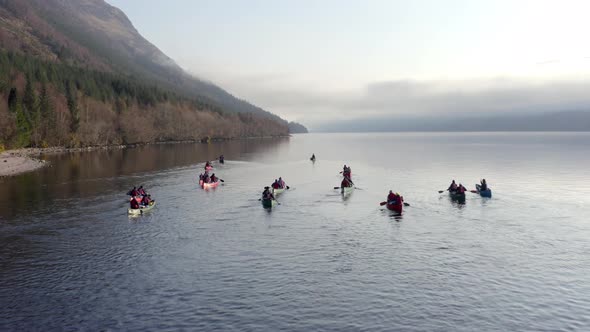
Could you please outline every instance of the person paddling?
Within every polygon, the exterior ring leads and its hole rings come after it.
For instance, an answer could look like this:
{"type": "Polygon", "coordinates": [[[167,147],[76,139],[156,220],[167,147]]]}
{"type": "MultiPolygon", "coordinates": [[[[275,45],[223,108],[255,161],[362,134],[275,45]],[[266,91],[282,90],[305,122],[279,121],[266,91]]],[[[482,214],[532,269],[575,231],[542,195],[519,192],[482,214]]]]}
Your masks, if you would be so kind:
{"type": "Polygon", "coordinates": [[[224,164],[224,155],[220,155],[219,158],[219,163],[224,164]]]}
{"type": "Polygon", "coordinates": [[[143,186],[140,186],[137,191],[138,195],[143,196],[147,195],[146,194],[145,190],[144,190],[143,186]]]}
{"type": "Polygon", "coordinates": [[[456,192],[460,194],[464,194],[466,192],[466,188],[461,184],[459,184],[456,190],[456,192]]]}
{"type": "Polygon", "coordinates": [[[280,185],[277,179],[275,179],[271,186],[272,186],[273,189],[280,189],[280,185]]]}
{"type": "Polygon", "coordinates": [[[341,187],[352,187],[353,185],[352,181],[347,177],[344,177],[341,183],[341,187]]]}
{"type": "Polygon", "coordinates": [[[457,185],[455,181],[456,180],[452,180],[452,182],[448,189],[446,190],[453,192],[457,190],[457,185]]]}
{"type": "Polygon", "coordinates": [[[315,161],[316,159],[315,155],[313,152],[312,155],[310,159],[311,161],[315,161]]]}
{"type": "Polygon", "coordinates": [[[133,209],[139,209],[140,207],[139,202],[135,199],[131,199],[130,202],[130,208],[133,209]]]}
{"type": "Polygon", "coordinates": [[[390,204],[395,204],[396,199],[396,195],[394,194],[392,190],[390,190],[388,195],[387,198],[387,203],[390,204]]]}
{"type": "Polygon", "coordinates": [[[282,177],[279,177],[278,182],[279,185],[281,189],[284,189],[285,187],[285,183],[282,179],[282,177]]]}
{"type": "Polygon", "coordinates": [[[151,201],[151,195],[145,195],[142,200],[141,203],[141,205],[145,206],[149,206],[151,201]]]}
{"type": "Polygon", "coordinates": [[[138,192],[136,187],[134,185],[133,189],[128,192],[128,196],[129,195],[133,197],[138,196],[138,192]]]}
{"type": "Polygon", "coordinates": [[[488,188],[487,183],[485,179],[482,179],[480,183],[480,187],[479,190],[482,191],[486,191],[488,188]]]}
{"type": "Polygon", "coordinates": [[[262,200],[268,201],[269,200],[275,200],[275,198],[271,191],[269,189],[271,188],[267,186],[263,188],[265,189],[264,190],[262,194],[262,200]]]}

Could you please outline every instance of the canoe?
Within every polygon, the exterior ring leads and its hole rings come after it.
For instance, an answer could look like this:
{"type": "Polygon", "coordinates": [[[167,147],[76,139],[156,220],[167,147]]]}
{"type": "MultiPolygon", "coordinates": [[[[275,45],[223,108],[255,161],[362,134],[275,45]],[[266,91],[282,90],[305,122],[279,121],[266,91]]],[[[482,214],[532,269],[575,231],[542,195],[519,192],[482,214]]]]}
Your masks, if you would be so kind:
{"type": "Polygon", "coordinates": [[[150,210],[155,206],[156,202],[154,199],[148,206],[144,206],[139,208],[140,209],[133,209],[129,208],[128,210],[128,214],[133,215],[140,215],[150,210]]]}
{"type": "Polygon", "coordinates": [[[204,183],[201,179],[200,182],[199,182],[203,189],[210,189],[215,188],[219,185],[219,181],[214,182],[210,183],[204,183]]]}
{"type": "Polygon", "coordinates": [[[262,199],[262,204],[263,208],[270,209],[275,206],[277,205],[277,201],[272,199],[262,199]]]}
{"type": "Polygon", "coordinates": [[[346,195],[351,194],[354,190],[354,186],[349,186],[351,187],[341,187],[341,194],[346,195]]]}
{"type": "Polygon", "coordinates": [[[479,193],[481,197],[485,197],[490,198],[492,197],[492,193],[490,188],[488,186],[488,189],[483,191],[481,189],[480,191],[481,187],[479,184],[476,184],[476,189],[478,193],[479,193]]]}
{"type": "Polygon", "coordinates": [[[395,212],[399,214],[401,214],[403,210],[403,203],[399,204],[391,204],[387,203],[386,205],[387,209],[395,212]]]}
{"type": "Polygon", "coordinates": [[[287,188],[282,188],[274,189],[273,187],[272,192],[274,196],[275,194],[275,196],[283,193],[286,189],[287,188]]]}
{"type": "Polygon", "coordinates": [[[455,191],[450,191],[449,189],[449,194],[452,200],[463,201],[465,201],[466,195],[465,197],[465,193],[459,193],[455,191]]]}

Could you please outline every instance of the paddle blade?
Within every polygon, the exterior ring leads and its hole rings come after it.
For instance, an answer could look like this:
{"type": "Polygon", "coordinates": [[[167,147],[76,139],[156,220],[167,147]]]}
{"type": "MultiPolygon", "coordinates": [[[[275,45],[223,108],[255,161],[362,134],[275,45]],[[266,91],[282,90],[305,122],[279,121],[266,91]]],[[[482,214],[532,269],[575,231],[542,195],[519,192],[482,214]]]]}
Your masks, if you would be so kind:
{"type": "Polygon", "coordinates": [[[403,202],[404,206],[410,206],[410,204],[405,202],[404,203],[403,202]]]}
{"type": "Polygon", "coordinates": [[[439,193],[443,193],[445,191],[441,190],[439,191],[437,192],[439,193]]]}
{"type": "Polygon", "coordinates": [[[469,192],[474,193],[479,193],[475,190],[472,190],[469,192]]]}
{"type": "Polygon", "coordinates": [[[222,179],[219,179],[219,181],[224,182],[226,182],[222,179]]]}
{"type": "Polygon", "coordinates": [[[288,186],[286,186],[286,189],[289,190],[291,188],[288,186]]]}
{"type": "Polygon", "coordinates": [[[340,189],[340,187],[334,187],[335,191],[337,189],[340,189]]]}
{"type": "Polygon", "coordinates": [[[382,202],[381,201],[380,206],[383,206],[387,204],[387,202],[383,201],[385,202],[382,202]]]}

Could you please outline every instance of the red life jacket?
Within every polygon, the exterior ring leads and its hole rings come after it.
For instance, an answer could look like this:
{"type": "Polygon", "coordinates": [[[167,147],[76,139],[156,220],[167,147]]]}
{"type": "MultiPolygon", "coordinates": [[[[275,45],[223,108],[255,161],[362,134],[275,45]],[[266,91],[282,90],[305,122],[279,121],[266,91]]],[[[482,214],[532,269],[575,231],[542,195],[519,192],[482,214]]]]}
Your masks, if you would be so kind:
{"type": "Polygon", "coordinates": [[[139,209],[139,202],[138,204],[137,200],[133,199],[130,201],[130,205],[131,209],[139,209]]]}

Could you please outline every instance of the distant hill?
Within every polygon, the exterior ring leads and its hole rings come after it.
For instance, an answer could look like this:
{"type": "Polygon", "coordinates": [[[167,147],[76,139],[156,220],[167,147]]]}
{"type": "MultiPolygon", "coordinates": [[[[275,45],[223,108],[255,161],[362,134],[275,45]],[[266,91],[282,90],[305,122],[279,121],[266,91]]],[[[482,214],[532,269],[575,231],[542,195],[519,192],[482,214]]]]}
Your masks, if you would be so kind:
{"type": "MultiPolygon", "coordinates": [[[[148,100],[153,108],[161,108],[162,103],[173,103],[177,113],[180,106],[198,111],[213,112],[232,121],[231,114],[240,114],[240,122],[250,125],[263,118],[272,122],[265,122],[268,130],[267,134],[288,134],[287,122],[277,116],[232,95],[216,85],[198,79],[186,73],[171,59],[139,34],[125,14],[120,10],[101,0],[0,0],[0,49],[5,55],[6,75],[0,83],[0,92],[7,101],[11,91],[16,91],[17,100],[24,98],[25,83],[31,80],[32,91],[39,96],[43,84],[47,86],[55,104],[59,104],[59,97],[66,97],[66,86],[72,86],[72,95],[82,100],[90,99],[101,102],[106,109],[114,109],[118,99],[124,99],[127,108],[148,100]],[[69,71],[69,75],[58,77],[46,72],[69,71]],[[152,101],[145,95],[153,93],[163,98],[152,101]],[[139,91],[145,91],[143,100],[136,99],[139,91]],[[102,89],[106,96],[90,91],[102,89]],[[104,92],[112,89],[112,94],[104,92]]],[[[223,135],[214,121],[207,130],[214,134],[223,135]]],[[[182,121],[179,112],[173,121],[182,121]]],[[[32,126],[30,113],[27,122],[32,126]]],[[[0,126],[8,121],[0,119],[0,126]]],[[[176,136],[165,134],[170,139],[176,136]]]]}
{"type": "Polygon", "coordinates": [[[398,117],[384,117],[360,119],[334,122],[318,127],[318,131],[331,132],[377,132],[400,131],[590,131],[590,111],[565,111],[561,112],[550,112],[539,114],[496,115],[464,117],[428,117],[420,118],[398,117]]]}
{"type": "Polygon", "coordinates": [[[308,133],[308,129],[306,127],[299,123],[295,122],[289,122],[288,124],[289,132],[292,133],[308,133]]]}

